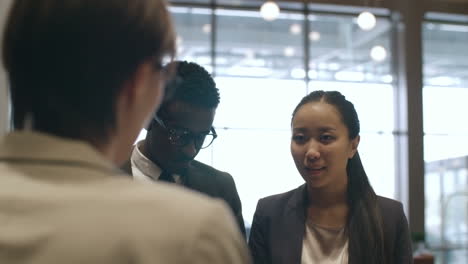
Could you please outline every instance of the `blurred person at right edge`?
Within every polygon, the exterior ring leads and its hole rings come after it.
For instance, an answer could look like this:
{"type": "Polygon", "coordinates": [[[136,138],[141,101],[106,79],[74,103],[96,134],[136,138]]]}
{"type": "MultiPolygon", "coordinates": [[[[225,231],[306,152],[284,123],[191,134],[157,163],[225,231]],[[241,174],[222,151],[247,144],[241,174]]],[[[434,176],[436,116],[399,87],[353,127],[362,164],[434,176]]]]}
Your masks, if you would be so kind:
{"type": "Polygon", "coordinates": [[[3,42],[3,61],[9,81],[9,91],[11,95],[14,130],[0,139],[0,264],[156,264],[217,263],[240,264],[249,263],[250,259],[245,242],[239,231],[231,211],[223,201],[160,182],[149,185],[136,182],[119,170],[129,154],[138,134],[161,104],[164,94],[164,82],[172,77],[171,71],[163,70],[163,63],[174,58],[175,48],[173,26],[164,0],[14,0],[8,19],[3,42]]]}
{"type": "Polygon", "coordinates": [[[387,198],[377,196],[370,184],[357,151],[360,139],[360,126],[358,116],[353,104],[337,91],[314,91],[302,99],[293,112],[291,124],[292,133],[291,142],[291,153],[298,171],[306,184],[288,192],[260,199],[255,212],[249,240],[249,245],[255,263],[282,264],[348,263],[353,264],[412,264],[411,242],[407,220],[401,203],[387,198]]]}

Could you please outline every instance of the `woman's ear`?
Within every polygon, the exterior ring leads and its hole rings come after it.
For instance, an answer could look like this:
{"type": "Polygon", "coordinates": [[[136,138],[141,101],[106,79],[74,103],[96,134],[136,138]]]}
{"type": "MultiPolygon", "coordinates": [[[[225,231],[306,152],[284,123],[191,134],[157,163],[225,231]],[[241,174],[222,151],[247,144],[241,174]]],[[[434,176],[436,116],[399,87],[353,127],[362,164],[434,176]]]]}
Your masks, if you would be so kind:
{"type": "Polygon", "coordinates": [[[360,136],[358,135],[353,139],[351,140],[350,145],[350,149],[348,157],[350,160],[356,154],[357,150],[360,140],[360,136]]]}

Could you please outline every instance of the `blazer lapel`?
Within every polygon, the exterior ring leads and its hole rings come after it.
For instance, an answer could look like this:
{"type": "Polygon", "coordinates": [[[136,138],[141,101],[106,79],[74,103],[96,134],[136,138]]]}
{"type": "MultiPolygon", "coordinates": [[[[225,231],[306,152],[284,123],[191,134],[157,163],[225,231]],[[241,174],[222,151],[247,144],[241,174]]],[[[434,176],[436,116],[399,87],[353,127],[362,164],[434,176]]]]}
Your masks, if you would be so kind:
{"type": "Polygon", "coordinates": [[[286,209],[284,212],[283,244],[288,250],[281,249],[284,253],[281,263],[293,264],[301,262],[303,238],[305,231],[306,214],[307,196],[306,185],[301,185],[288,202],[286,209]]]}
{"type": "Polygon", "coordinates": [[[184,182],[184,186],[188,188],[205,194],[209,196],[216,197],[223,197],[221,194],[223,186],[219,186],[216,181],[216,177],[211,177],[210,172],[206,171],[202,168],[194,164],[192,164],[186,171],[182,176],[184,182]]]}
{"type": "Polygon", "coordinates": [[[209,189],[211,189],[206,185],[210,184],[205,181],[201,178],[203,177],[195,167],[191,166],[190,165],[182,176],[183,177],[184,185],[189,188],[197,191],[205,193],[209,189]]]}

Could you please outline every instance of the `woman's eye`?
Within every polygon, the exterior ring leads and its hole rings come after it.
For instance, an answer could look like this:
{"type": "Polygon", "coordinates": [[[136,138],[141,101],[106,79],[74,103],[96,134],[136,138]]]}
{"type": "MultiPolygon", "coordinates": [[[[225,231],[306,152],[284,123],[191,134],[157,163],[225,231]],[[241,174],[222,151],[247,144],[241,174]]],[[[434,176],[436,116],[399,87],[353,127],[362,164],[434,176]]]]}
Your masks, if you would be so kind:
{"type": "Polygon", "coordinates": [[[334,138],[333,136],[329,135],[321,135],[320,138],[321,141],[326,142],[332,141],[334,138]]]}
{"type": "Polygon", "coordinates": [[[297,135],[293,135],[292,137],[292,140],[299,143],[299,142],[303,142],[305,139],[304,135],[300,135],[301,134],[297,135]]]}

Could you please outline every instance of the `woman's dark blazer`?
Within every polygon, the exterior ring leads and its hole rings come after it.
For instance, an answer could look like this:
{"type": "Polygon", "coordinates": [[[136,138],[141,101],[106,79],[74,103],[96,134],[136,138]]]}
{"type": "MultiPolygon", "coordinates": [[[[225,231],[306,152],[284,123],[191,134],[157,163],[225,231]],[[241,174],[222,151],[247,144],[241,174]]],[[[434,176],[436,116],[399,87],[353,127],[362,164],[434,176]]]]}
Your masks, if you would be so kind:
{"type": "MultiPolygon", "coordinates": [[[[305,232],[306,208],[307,192],[305,184],[296,189],[285,193],[284,193],[263,198],[259,200],[254,216],[249,239],[249,246],[255,264],[265,263],[272,264],[299,264],[301,260],[303,238],[305,232]]],[[[384,237],[387,254],[394,257],[386,263],[404,264],[412,263],[412,252],[407,220],[401,203],[396,201],[378,196],[378,202],[382,216],[384,237]]]]}

